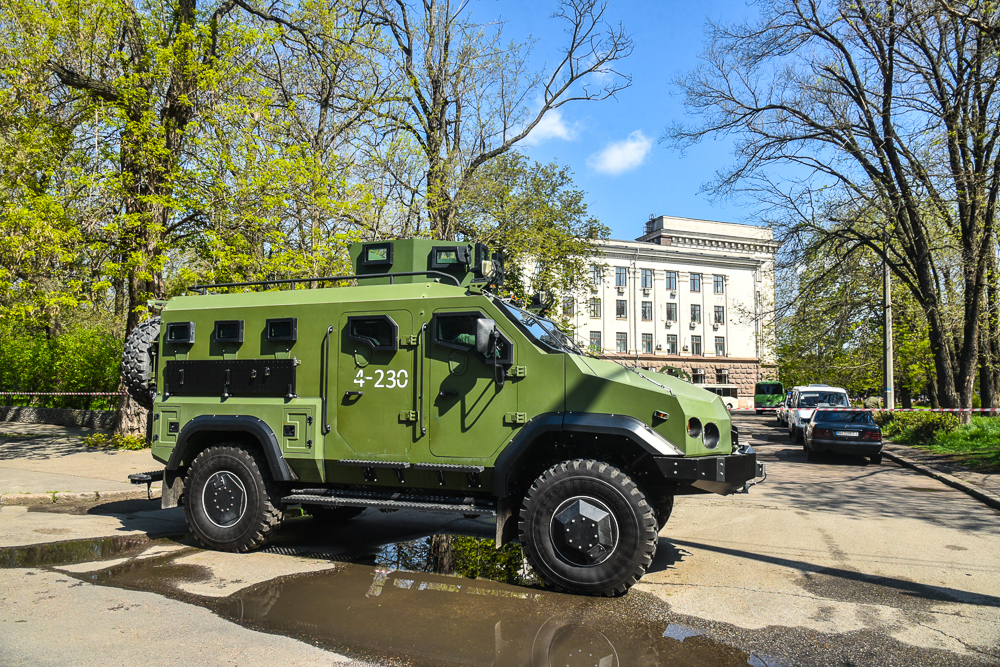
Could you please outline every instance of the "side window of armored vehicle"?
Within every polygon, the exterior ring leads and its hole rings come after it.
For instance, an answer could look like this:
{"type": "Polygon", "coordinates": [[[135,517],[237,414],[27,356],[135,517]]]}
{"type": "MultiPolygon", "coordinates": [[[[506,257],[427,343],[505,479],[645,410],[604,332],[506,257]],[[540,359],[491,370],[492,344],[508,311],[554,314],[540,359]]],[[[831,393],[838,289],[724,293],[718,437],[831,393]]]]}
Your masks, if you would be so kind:
{"type": "Polygon", "coordinates": [[[166,333],[165,342],[169,344],[190,344],[194,343],[195,333],[195,322],[173,322],[166,325],[166,333]]]}
{"type": "Polygon", "coordinates": [[[244,338],[244,320],[227,320],[225,321],[216,321],[213,334],[213,342],[224,343],[242,343],[244,338]]]}
{"type": "Polygon", "coordinates": [[[348,338],[366,344],[374,351],[394,351],[398,349],[398,326],[389,316],[360,317],[348,317],[348,338]]]}
{"type": "MultiPolygon", "coordinates": [[[[486,316],[480,312],[473,313],[435,314],[432,328],[435,342],[441,345],[465,351],[476,351],[476,341],[477,321],[486,316]]],[[[486,353],[484,360],[493,361],[494,355],[499,363],[512,363],[512,343],[500,332],[493,353],[486,353]]]]}
{"type": "Polygon", "coordinates": [[[266,322],[266,339],[271,342],[280,341],[295,342],[297,339],[297,318],[291,318],[269,319],[266,322]]]}

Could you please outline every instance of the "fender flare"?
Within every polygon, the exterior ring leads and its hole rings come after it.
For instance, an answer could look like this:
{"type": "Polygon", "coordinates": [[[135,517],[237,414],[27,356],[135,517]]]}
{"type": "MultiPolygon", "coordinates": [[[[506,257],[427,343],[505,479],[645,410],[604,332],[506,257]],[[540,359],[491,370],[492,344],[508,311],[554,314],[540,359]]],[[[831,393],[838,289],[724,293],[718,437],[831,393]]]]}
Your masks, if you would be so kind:
{"type": "Polygon", "coordinates": [[[231,433],[236,432],[249,434],[259,443],[266,457],[273,478],[277,481],[296,481],[297,477],[289,467],[281,452],[278,441],[270,427],[263,421],[257,417],[245,415],[201,415],[186,423],[180,433],[176,444],[166,465],[166,470],[178,470],[193,435],[209,431],[231,433]]]}
{"type": "Polygon", "coordinates": [[[496,459],[493,471],[492,493],[496,497],[507,497],[509,493],[509,475],[527,452],[537,437],[545,433],[559,432],[601,434],[627,438],[650,454],[657,456],[684,456],[684,452],[640,420],[626,415],[575,412],[559,413],[552,412],[536,416],[512,439],[496,459]]]}

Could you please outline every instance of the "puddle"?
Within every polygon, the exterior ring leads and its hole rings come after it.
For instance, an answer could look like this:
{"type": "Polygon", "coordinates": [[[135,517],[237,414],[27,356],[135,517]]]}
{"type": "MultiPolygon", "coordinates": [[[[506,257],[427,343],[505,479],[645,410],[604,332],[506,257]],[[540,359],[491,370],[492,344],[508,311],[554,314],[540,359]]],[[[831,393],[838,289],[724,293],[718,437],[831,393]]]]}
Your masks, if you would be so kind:
{"type": "Polygon", "coordinates": [[[146,535],[137,535],[87,540],[77,540],[22,547],[10,547],[0,548],[0,568],[19,568],[64,565],[113,559],[130,555],[137,555],[152,542],[146,535]]]}
{"type": "MultiPolygon", "coordinates": [[[[199,551],[162,548],[173,541],[133,537],[59,543],[0,551],[0,567],[35,567],[108,560],[107,567],[66,574],[99,585],[152,592],[210,609],[223,618],[252,629],[292,637],[329,650],[359,658],[418,667],[439,665],[610,667],[655,665],[720,667],[776,664],[717,641],[703,632],[678,623],[665,604],[653,596],[636,590],[621,598],[605,599],[558,594],[544,589],[526,566],[518,544],[496,552],[490,539],[440,535],[372,548],[366,553],[339,552],[335,545],[279,545],[264,551],[341,562],[340,567],[268,580],[220,598],[183,592],[181,582],[239,575],[216,566],[206,567],[175,562],[199,551]]],[[[254,554],[245,555],[245,567],[249,572],[254,566],[254,554]]]]}

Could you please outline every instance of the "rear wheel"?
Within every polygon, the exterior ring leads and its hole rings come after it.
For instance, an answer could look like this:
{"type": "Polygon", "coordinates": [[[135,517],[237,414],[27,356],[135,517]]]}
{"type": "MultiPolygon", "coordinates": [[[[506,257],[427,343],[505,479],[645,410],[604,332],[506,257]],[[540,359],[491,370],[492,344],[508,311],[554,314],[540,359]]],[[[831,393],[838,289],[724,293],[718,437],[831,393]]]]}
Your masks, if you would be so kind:
{"type": "Polygon", "coordinates": [[[233,442],[210,447],[196,457],[187,476],[184,509],[188,524],[195,536],[208,548],[223,551],[243,552],[262,546],[280,526],[283,514],[279,504],[280,494],[261,455],[242,444],[233,442]]]}
{"type": "Polygon", "coordinates": [[[803,438],[803,448],[807,461],[814,461],[817,459],[818,453],[808,446],[807,442],[803,438]]]}
{"type": "Polygon", "coordinates": [[[883,458],[883,456],[881,453],[874,455],[873,454],[870,458],[871,463],[875,465],[881,465],[883,458]]]}
{"type": "Polygon", "coordinates": [[[601,461],[576,459],[555,465],[537,478],[525,496],[519,522],[520,540],[529,564],[544,581],[558,590],[587,594],[611,596],[623,594],[642,577],[655,555],[658,527],[654,509],[632,479],[619,469],[601,461]]]}

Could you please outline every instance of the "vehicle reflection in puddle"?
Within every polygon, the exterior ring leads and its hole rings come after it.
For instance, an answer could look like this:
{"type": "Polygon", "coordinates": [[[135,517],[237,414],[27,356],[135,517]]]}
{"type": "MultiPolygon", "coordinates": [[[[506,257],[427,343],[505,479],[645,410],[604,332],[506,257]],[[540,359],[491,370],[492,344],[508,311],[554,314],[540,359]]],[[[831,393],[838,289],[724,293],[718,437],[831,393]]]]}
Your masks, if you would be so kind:
{"type": "Polygon", "coordinates": [[[634,590],[622,598],[604,599],[558,594],[541,588],[524,562],[517,545],[496,553],[490,540],[455,536],[438,542],[435,536],[408,542],[388,544],[368,553],[333,554],[321,547],[279,546],[270,551],[340,562],[333,569],[284,577],[257,584],[221,598],[182,592],[178,582],[217,576],[205,569],[173,562],[198,551],[171,541],[172,548],[141,538],[69,542],[0,551],[0,563],[5,567],[44,567],[124,556],[133,558],[88,571],[66,574],[100,585],[152,592],[208,608],[229,621],[257,630],[294,637],[328,649],[356,657],[407,665],[560,666],[758,666],[775,667],[778,663],[720,643],[700,631],[674,622],[667,606],[654,596],[634,590]],[[459,575],[436,573],[444,565],[459,575]],[[478,574],[479,578],[461,576],[462,572],[478,574]]]}

